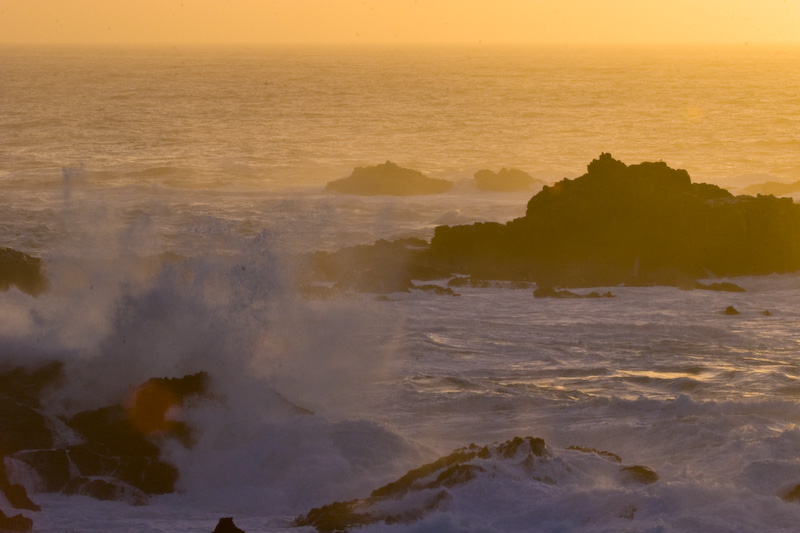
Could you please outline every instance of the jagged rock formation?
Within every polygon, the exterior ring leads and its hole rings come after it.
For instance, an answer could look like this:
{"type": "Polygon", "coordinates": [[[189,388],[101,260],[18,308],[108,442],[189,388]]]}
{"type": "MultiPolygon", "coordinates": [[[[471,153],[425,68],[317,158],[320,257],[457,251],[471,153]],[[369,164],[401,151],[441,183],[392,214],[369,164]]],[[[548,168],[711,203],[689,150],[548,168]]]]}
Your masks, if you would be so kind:
{"type": "Polygon", "coordinates": [[[530,480],[549,491],[560,484],[593,483],[585,471],[603,472],[602,483],[615,482],[622,487],[656,483],[659,476],[651,469],[642,465],[620,466],[621,459],[613,453],[574,446],[557,455],[549,450],[542,439],[530,437],[516,437],[498,445],[480,447],[474,444],[454,451],[450,454],[409,472],[397,480],[373,491],[367,498],[342,502],[336,502],[314,509],[295,519],[293,526],[311,526],[322,532],[347,531],[352,528],[380,522],[388,524],[417,522],[431,513],[445,511],[454,499],[458,498],[461,487],[480,480],[505,476],[530,480]],[[593,468],[585,469],[572,466],[591,462],[593,468]]]}
{"type": "Polygon", "coordinates": [[[662,162],[627,165],[605,153],[588,165],[588,172],[575,180],[565,179],[544,189],[529,200],[526,215],[505,224],[489,223],[437,228],[430,246],[430,266],[489,279],[512,279],[533,280],[548,286],[591,286],[660,284],[692,287],[696,279],[711,275],[725,277],[800,270],[800,208],[789,199],[780,199],[770,196],[736,196],[714,185],[692,183],[686,171],[672,169],[662,162]]]}
{"type": "Polygon", "coordinates": [[[385,195],[402,196],[436,194],[448,191],[452,186],[452,182],[446,180],[430,178],[416,170],[401,167],[387,160],[386,163],[368,167],[356,167],[349,177],[343,178],[330,182],[326,186],[326,190],[342,193],[371,196],[378,195],[385,195]]]}
{"type": "Polygon", "coordinates": [[[47,281],[43,274],[42,263],[41,259],[29,255],[10,248],[0,247],[0,291],[7,291],[11,286],[15,286],[21,291],[34,296],[41,294],[47,287],[47,281]]]}
{"type": "Polygon", "coordinates": [[[525,191],[531,188],[533,184],[540,181],[535,179],[525,172],[517,169],[509,169],[503,168],[497,173],[487,169],[480,170],[474,174],[476,185],[479,190],[490,192],[516,192],[525,191]]]}
{"type": "Polygon", "coordinates": [[[5,532],[13,532],[28,533],[32,531],[33,525],[33,520],[21,514],[22,513],[12,516],[8,516],[0,510],[0,531],[5,532]]]}
{"type": "MultiPolygon", "coordinates": [[[[0,450],[10,461],[25,464],[37,473],[39,480],[37,490],[44,492],[57,492],[86,495],[101,500],[120,500],[136,505],[146,504],[150,495],[173,492],[178,476],[177,468],[159,459],[160,451],[157,441],[161,439],[176,439],[188,447],[192,442],[192,432],[186,424],[168,419],[167,411],[192,397],[205,394],[208,386],[208,376],[202,372],[180,378],[153,378],[132,391],[129,402],[78,413],[67,419],[56,419],[45,415],[39,399],[46,390],[59,386],[63,379],[63,364],[54,362],[35,369],[9,368],[0,373],[0,450]],[[53,430],[60,425],[72,431],[80,441],[66,446],[58,446],[53,430]]],[[[10,483],[5,468],[0,468],[0,489],[14,508],[38,511],[38,506],[30,500],[23,486],[10,483]]]]}
{"type": "Polygon", "coordinates": [[[579,178],[562,180],[530,198],[525,216],[504,224],[492,223],[437,227],[430,244],[420,239],[404,239],[305,255],[297,269],[305,293],[317,297],[328,297],[350,290],[375,293],[406,292],[414,288],[413,280],[452,279],[449,286],[497,286],[488,280],[536,282],[542,296],[558,296],[555,287],[582,287],[668,285],[682,288],[736,292],[744,289],[729,282],[702,284],[697,279],[800,271],[800,207],[790,200],[767,196],[735,196],[715,185],[692,183],[686,171],[672,169],[662,162],[627,165],[604,153],[588,165],[588,172],[579,178]],[[333,289],[312,287],[315,282],[333,283],[333,289]]]}

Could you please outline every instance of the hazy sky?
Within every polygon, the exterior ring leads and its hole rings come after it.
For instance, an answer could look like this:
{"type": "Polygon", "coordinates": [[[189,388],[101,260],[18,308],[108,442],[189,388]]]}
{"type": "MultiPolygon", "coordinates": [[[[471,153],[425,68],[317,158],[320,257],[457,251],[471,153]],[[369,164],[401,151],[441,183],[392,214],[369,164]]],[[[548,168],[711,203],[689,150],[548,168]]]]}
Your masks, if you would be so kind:
{"type": "Polygon", "coordinates": [[[626,43],[800,43],[800,0],[0,0],[0,43],[361,43],[626,43]]]}

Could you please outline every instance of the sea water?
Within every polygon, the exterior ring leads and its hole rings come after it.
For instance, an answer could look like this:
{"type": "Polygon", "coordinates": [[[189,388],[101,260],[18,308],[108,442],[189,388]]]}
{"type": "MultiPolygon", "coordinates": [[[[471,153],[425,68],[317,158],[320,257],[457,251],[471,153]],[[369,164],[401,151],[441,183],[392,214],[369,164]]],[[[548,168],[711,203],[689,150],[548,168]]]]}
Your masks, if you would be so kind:
{"type": "Polygon", "coordinates": [[[546,489],[514,476],[485,479],[455,492],[452,506],[415,524],[367,527],[366,531],[794,531],[800,507],[779,497],[800,483],[798,412],[800,276],[784,275],[736,279],[744,294],[610,286],[616,298],[591,300],[534,300],[529,289],[461,288],[457,299],[418,292],[392,295],[387,303],[362,294],[331,301],[307,301],[294,293],[290,259],[297,253],[409,236],[430,238],[436,225],[522,217],[529,193],[487,194],[476,190],[470,176],[480,168],[516,167],[546,182],[581,175],[589,161],[605,151],[628,163],[657,160],[688,170],[694,181],[714,182],[735,190],[751,183],[800,180],[800,49],[744,47],[691,48],[3,48],[0,56],[0,244],[44,258],[51,289],[36,299],[13,289],[0,295],[0,355],[4,363],[24,364],[56,358],[65,361],[68,385],[47,398],[46,410],[60,416],[115,403],[132,387],[153,376],[180,376],[202,370],[210,373],[217,401],[195,403],[176,415],[199,429],[196,447],[166,446],[163,457],[181,470],[177,493],[153,498],[147,507],[36,492],[36,479],[19,468],[14,473],[44,510],[32,514],[36,531],[212,531],[219,516],[232,516],[244,531],[281,531],[310,507],[356,498],[457,447],[503,441],[518,435],[541,437],[557,457],[570,445],[613,451],[627,464],[645,464],[659,473],[658,483],[640,487],[614,487],[592,476],[546,489]],[[325,193],[324,183],[387,160],[456,182],[451,193],[426,197],[358,197],[325,193]],[[153,268],[152,258],[167,252],[184,258],[180,268],[153,268]],[[285,399],[316,414],[300,416],[285,413],[285,399]],[[741,312],[732,318],[721,311],[730,304],[741,312]],[[636,508],[631,519],[617,511],[636,508]]]}

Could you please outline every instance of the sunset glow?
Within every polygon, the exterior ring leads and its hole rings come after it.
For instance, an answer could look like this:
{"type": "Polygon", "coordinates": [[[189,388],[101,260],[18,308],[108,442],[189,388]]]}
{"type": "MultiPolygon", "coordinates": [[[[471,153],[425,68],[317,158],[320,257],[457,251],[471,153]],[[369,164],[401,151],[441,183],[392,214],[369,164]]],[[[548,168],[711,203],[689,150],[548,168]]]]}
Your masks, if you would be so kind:
{"type": "Polygon", "coordinates": [[[336,43],[345,44],[368,43],[532,43],[536,44],[713,43],[746,44],[800,43],[800,3],[796,0],[708,0],[700,3],[688,0],[661,1],[613,0],[601,3],[588,0],[502,0],[494,2],[483,0],[270,0],[155,0],[127,1],[79,0],[0,0],[0,43],[208,43],[336,43]]]}

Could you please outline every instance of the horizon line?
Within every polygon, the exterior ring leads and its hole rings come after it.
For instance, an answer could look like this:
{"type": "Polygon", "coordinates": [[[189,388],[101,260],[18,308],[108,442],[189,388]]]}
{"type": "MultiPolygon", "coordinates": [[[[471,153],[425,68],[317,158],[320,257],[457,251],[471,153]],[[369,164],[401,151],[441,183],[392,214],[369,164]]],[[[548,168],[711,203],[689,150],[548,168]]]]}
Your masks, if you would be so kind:
{"type": "Polygon", "coordinates": [[[368,47],[373,46],[396,47],[479,47],[483,46],[490,47],[698,47],[713,46],[736,47],[763,47],[767,46],[800,47],[800,41],[656,41],[648,42],[626,41],[540,41],[449,41],[281,41],[99,41],[0,41],[0,46],[43,46],[112,47],[119,46],[210,47],[216,46],[225,47],[237,46],[324,47],[368,47]]]}

